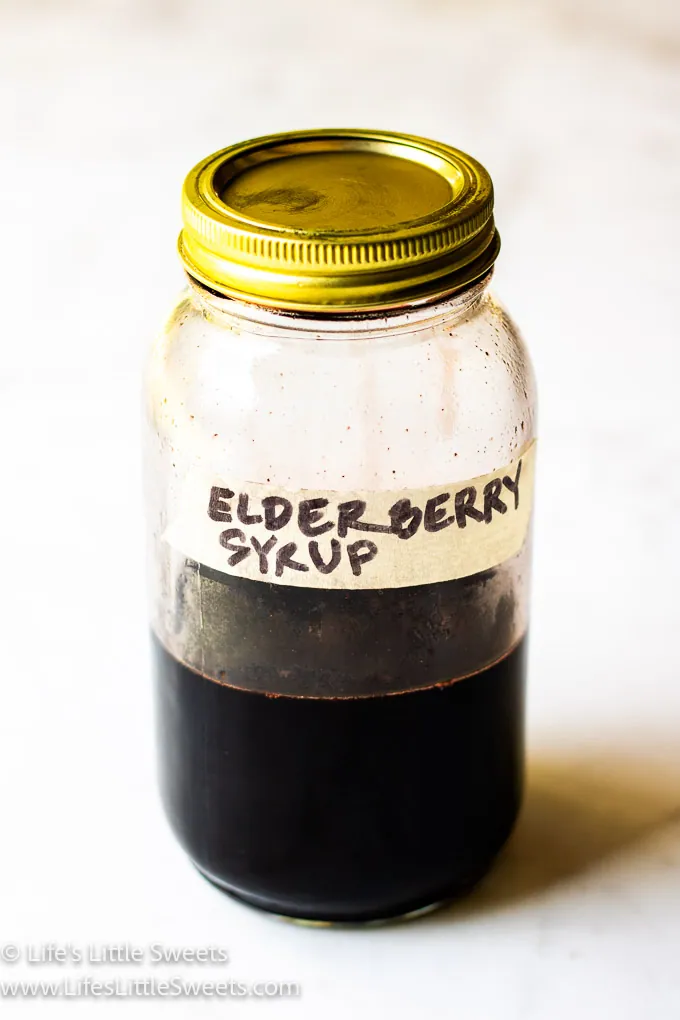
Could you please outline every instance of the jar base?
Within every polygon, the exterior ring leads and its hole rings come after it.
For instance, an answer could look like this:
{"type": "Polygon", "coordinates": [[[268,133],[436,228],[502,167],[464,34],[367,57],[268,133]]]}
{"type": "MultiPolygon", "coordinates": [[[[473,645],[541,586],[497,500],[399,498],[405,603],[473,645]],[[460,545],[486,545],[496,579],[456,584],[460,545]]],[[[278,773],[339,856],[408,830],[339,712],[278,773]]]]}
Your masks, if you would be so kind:
{"type": "Polygon", "coordinates": [[[489,861],[464,881],[460,881],[436,897],[427,896],[424,903],[406,904],[389,910],[363,913],[349,912],[345,915],[335,914],[328,916],[317,915],[311,910],[297,914],[286,908],[282,909],[269,900],[236,889],[201,866],[193,859],[189,858],[200,875],[217,888],[239,902],[286,922],[306,927],[377,927],[417,919],[447,906],[469,895],[493,866],[493,860],[489,861]]]}

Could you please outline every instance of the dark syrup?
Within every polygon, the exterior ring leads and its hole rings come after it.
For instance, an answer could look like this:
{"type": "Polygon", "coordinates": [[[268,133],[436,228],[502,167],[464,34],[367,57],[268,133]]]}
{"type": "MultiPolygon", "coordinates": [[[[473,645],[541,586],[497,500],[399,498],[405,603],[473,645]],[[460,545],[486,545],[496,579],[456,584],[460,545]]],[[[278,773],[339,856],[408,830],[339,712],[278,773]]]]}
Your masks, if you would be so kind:
{"type": "Polygon", "coordinates": [[[165,808],[177,836],[192,860],[209,878],[251,904],[289,916],[331,921],[362,921],[397,916],[464,892],[482,877],[512,829],[520,804],[523,767],[523,709],[525,641],[489,669],[455,682],[397,694],[342,698],[272,696],[242,690],[207,678],[180,664],[155,640],[161,785],[165,808]]]}

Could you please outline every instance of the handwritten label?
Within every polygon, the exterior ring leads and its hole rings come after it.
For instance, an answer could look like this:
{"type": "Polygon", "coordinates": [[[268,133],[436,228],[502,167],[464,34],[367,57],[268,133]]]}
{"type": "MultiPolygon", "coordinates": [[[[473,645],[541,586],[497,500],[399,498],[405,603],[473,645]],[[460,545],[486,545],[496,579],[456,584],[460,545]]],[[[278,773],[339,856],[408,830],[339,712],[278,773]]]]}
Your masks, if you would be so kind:
{"type": "Polygon", "coordinates": [[[345,492],[323,490],[281,491],[276,485],[235,481],[227,476],[190,479],[179,515],[165,532],[164,539],[186,556],[226,574],[299,587],[353,589],[392,588],[447,581],[497,566],[520,551],[527,533],[532,507],[535,449],[533,442],[510,464],[486,475],[462,482],[409,491],[345,492]]]}

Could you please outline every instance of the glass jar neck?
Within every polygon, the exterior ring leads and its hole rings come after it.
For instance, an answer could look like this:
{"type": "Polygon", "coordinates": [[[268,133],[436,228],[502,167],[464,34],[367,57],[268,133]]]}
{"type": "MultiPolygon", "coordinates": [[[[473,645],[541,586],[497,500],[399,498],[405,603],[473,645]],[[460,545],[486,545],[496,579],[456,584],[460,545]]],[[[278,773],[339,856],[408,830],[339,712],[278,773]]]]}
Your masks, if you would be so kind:
{"type": "Polygon", "coordinates": [[[374,313],[310,313],[283,311],[240,301],[215,293],[188,275],[193,299],[207,318],[227,328],[244,330],[261,335],[307,335],[316,339],[335,339],[370,338],[407,332],[411,333],[443,324],[454,326],[474,313],[486,295],[492,272],[473,284],[443,299],[428,303],[411,303],[389,310],[378,310],[374,313]]]}

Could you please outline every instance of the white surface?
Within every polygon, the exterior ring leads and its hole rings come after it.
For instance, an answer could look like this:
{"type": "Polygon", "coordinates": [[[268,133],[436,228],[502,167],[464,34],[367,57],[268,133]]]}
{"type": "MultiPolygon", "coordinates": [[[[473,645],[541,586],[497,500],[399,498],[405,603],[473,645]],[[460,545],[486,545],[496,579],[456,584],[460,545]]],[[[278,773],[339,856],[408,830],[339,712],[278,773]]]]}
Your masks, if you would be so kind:
{"type": "MultiPolygon", "coordinates": [[[[680,18],[676,3],[576,0],[461,3],[417,0],[229,4],[215,1],[5,2],[0,35],[2,360],[2,684],[0,690],[0,942],[225,944],[233,956],[226,977],[291,979],[304,985],[300,1001],[206,1003],[125,1002],[130,1015],[268,1015],[318,1018],[375,1017],[667,1020],[680,1016],[680,652],[678,648],[677,285],[680,18]],[[524,820],[497,870],[467,902],[416,923],[369,932],[291,928],[230,902],[197,876],[169,835],[154,786],[138,464],[138,371],[143,348],[182,280],[174,256],[180,178],[199,157],[234,140],[271,130],[327,124],[386,126],[439,137],[481,157],[495,177],[503,241],[496,288],[523,327],[535,359],[541,394],[539,481],[529,719],[530,781],[524,820]]],[[[0,1007],[56,1015],[98,1007],[41,1001],[0,1007]]],[[[33,967],[33,977],[58,977],[65,970],[33,967]]],[[[20,971],[0,964],[0,981],[20,971]]]]}

